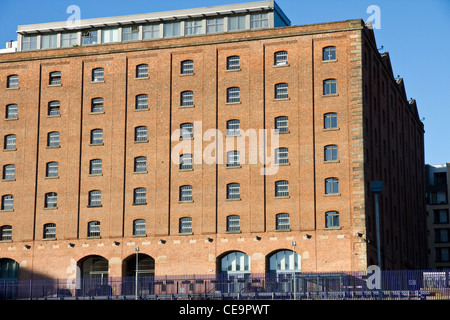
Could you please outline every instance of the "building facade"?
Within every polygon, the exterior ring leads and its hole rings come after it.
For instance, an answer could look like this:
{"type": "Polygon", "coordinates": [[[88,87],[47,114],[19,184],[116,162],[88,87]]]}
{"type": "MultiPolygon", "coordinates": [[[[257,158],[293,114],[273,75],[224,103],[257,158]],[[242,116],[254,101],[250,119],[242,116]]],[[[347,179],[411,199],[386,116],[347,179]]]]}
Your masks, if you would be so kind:
{"type": "Polygon", "coordinates": [[[0,132],[3,139],[0,225],[1,231],[0,256],[4,278],[118,277],[132,275],[137,251],[141,272],[151,275],[242,273],[360,271],[377,262],[375,205],[369,182],[382,179],[384,188],[380,196],[381,264],[384,269],[422,268],[426,265],[423,130],[414,101],[407,100],[402,79],[394,79],[388,54],[379,54],[372,31],[361,19],[294,27],[273,0],[253,3],[154,14],[81,21],[73,30],[62,22],[18,27],[18,52],[0,55],[0,105],[5,109],[0,132]]]}
{"type": "Polygon", "coordinates": [[[428,258],[429,256],[428,264],[431,269],[448,269],[450,266],[450,257],[449,252],[450,248],[448,235],[450,230],[448,194],[448,175],[450,163],[443,165],[426,165],[426,186],[427,212],[428,258]]]}

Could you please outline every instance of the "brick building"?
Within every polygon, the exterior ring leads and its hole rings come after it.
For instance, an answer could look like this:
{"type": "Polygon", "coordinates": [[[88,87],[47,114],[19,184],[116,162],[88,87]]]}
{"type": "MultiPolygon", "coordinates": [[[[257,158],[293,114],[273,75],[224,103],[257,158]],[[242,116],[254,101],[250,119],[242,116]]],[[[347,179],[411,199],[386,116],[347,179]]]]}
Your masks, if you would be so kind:
{"type": "Polygon", "coordinates": [[[426,266],[423,129],[414,100],[408,102],[402,79],[394,79],[388,53],[379,54],[372,31],[360,19],[291,27],[289,20],[273,0],[254,3],[120,17],[83,20],[74,27],[61,22],[18,27],[18,52],[0,54],[0,106],[4,109],[0,134],[4,143],[0,158],[2,168],[0,226],[1,230],[0,257],[3,278],[119,277],[133,274],[136,251],[139,247],[139,271],[148,275],[261,273],[291,271],[314,272],[365,270],[369,264],[377,264],[374,199],[368,187],[371,180],[383,180],[384,188],[380,198],[382,267],[387,269],[422,268],[426,266]],[[254,130],[262,147],[257,156],[249,141],[254,130]],[[246,148],[227,147],[240,136],[247,137],[246,148]],[[266,128],[266,138],[259,134],[266,128]]]}

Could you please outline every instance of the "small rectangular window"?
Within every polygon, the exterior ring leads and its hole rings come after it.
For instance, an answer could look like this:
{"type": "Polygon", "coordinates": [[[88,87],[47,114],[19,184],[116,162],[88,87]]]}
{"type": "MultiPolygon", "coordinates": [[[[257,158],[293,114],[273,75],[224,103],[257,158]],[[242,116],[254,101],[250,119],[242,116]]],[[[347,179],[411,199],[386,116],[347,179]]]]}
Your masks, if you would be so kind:
{"type": "Polygon", "coordinates": [[[99,190],[94,190],[89,192],[89,205],[92,206],[101,206],[101,191],[99,190]]]}
{"type": "Polygon", "coordinates": [[[165,23],[164,26],[164,37],[174,37],[181,36],[181,22],[174,22],[172,23],[165,23]]]}
{"type": "Polygon", "coordinates": [[[238,56],[232,56],[227,58],[227,70],[239,70],[240,68],[240,57],[238,56]]]}
{"type": "Polygon", "coordinates": [[[184,218],[181,218],[180,221],[179,232],[182,233],[192,233],[192,218],[188,217],[184,218]]]}
{"type": "Polygon", "coordinates": [[[104,80],[104,69],[102,68],[95,68],[97,69],[93,69],[92,74],[92,81],[95,82],[103,82],[104,80]]]}
{"type": "Polygon", "coordinates": [[[17,75],[11,75],[7,77],[7,88],[18,88],[19,86],[19,76],[17,75]]]}
{"type": "Polygon", "coordinates": [[[181,106],[192,106],[194,105],[193,96],[193,92],[191,91],[185,91],[181,93],[181,98],[180,96],[181,102],[181,106]]]}
{"type": "Polygon", "coordinates": [[[23,36],[22,41],[22,49],[25,50],[36,50],[37,48],[37,36],[23,36]]]}
{"type": "Polygon", "coordinates": [[[186,60],[181,63],[181,74],[193,74],[194,72],[194,64],[192,60],[186,60]]]}
{"type": "Polygon", "coordinates": [[[86,45],[97,44],[98,32],[98,30],[90,30],[92,31],[87,31],[82,33],[82,45],[86,45]]]}
{"type": "Polygon", "coordinates": [[[269,26],[269,22],[268,15],[267,13],[264,13],[260,14],[252,14],[250,19],[251,25],[251,29],[268,28],[269,26]]]}
{"type": "Polygon", "coordinates": [[[182,154],[180,157],[180,170],[189,170],[193,168],[192,158],[192,154],[182,154]]]}
{"type": "Polygon", "coordinates": [[[289,163],[288,150],[287,148],[279,148],[275,150],[275,163],[278,164],[287,164],[289,163]]]}
{"type": "Polygon", "coordinates": [[[58,171],[59,163],[57,162],[48,162],[46,166],[46,177],[58,177],[58,171]]]}
{"type": "Polygon", "coordinates": [[[279,131],[277,132],[288,132],[289,130],[288,117],[282,116],[281,117],[277,117],[275,120],[275,129],[279,131]]]}
{"type": "Polygon", "coordinates": [[[17,119],[18,117],[18,106],[15,104],[11,104],[6,106],[6,119],[17,119]]]}
{"type": "Polygon", "coordinates": [[[55,34],[51,34],[47,35],[42,35],[41,38],[41,49],[56,48],[57,46],[57,35],[55,34]]]}
{"type": "Polygon", "coordinates": [[[238,87],[227,88],[227,103],[239,103],[240,101],[240,88],[238,87]]]}
{"type": "Polygon", "coordinates": [[[288,64],[288,52],[286,51],[278,51],[280,52],[276,52],[274,56],[274,64],[275,66],[286,65],[288,64]]]}
{"type": "Polygon", "coordinates": [[[246,27],[246,17],[243,15],[239,16],[229,17],[228,20],[228,29],[229,31],[244,30],[246,27]]]}
{"type": "Polygon", "coordinates": [[[216,33],[223,32],[224,30],[224,18],[215,18],[211,19],[208,19],[207,22],[207,32],[208,34],[212,33],[216,33]]]}
{"type": "Polygon", "coordinates": [[[60,102],[58,101],[50,101],[48,105],[48,116],[59,116],[60,114],[60,102]]]}
{"type": "Polygon", "coordinates": [[[227,217],[227,231],[230,232],[236,232],[240,231],[240,216],[236,215],[232,215],[227,217]]]}
{"type": "Polygon", "coordinates": [[[160,26],[159,24],[156,24],[152,25],[147,25],[143,26],[143,38],[144,40],[151,39],[155,39],[160,38],[160,26]]]}
{"type": "Polygon", "coordinates": [[[59,132],[50,132],[48,135],[47,147],[59,147],[60,143],[59,142],[59,132]]]}
{"type": "Polygon", "coordinates": [[[118,42],[119,40],[119,32],[117,28],[113,29],[103,29],[102,32],[102,41],[103,43],[107,43],[118,42]]]}
{"type": "Polygon", "coordinates": [[[180,187],[180,196],[179,200],[182,201],[192,201],[193,197],[192,196],[192,186],[188,185],[180,187]]]}
{"type": "Polygon", "coordinates": [[[180,125],[180,138],[183,139],[192,139],[193,137],[193,124],[191,123],[185,123],[180,125]]]}
{"type": "Polygon", "coordinates": [[[90,161],[90,165],[89,172],[91,175],[98,175],[102,174],[102,160],[100,159],[94,159],[90,161]]]}
{"type": "Polygon", "coordinates": [[[103,144],[103,130],[101,129],[95,129],[91,131],[91,137],[90,144],[93,145],[98,145],[103,144]]]}
{"type": "Polygon", "coordinates": [[[54,71],[56,72],[51,72],[49,75],[49,84],[52,85],[60,85],[61,83],[61,72],[59,71],[54,71]]]}
{"type": "Polygon", "coordinates": [[[78,44],[77,33],[75,32],[73,33],[62,33],[61,36],[61,47],[70,47],[74,46],[78,44]]]}
{"type": "Polygon", "coordinates": [[[15,150],[16,148],[16,135],[14,134],[9,135],[5,136],[4,145],[4,149],[7,150],[15,150]]]}
{"type": "Polygon", "coordinates": [[[185,35],[192,35],[201,34],[202,32],[202,21],[200,20],[195,20],[193,21],[186,21],[185,24],[185,35]]]}
{"type": "Polygon", "coordinates": [[[13,164],[8,164],[10,165],[5,165],[3,168],[3,177],[1,177],[5,180],[14,180],[15,178],[15,165],[13,164]]]}
{"type": "Polygon", "coordinates": [[[130,27],[124,27],[122,30],[122,41],[134,41],[139,40],[139,26],[132,26],[130,27]]]}
{"type": "Polygon", "coordinates": [[[144,142],[148,141],[147,132],[147,127],[145,126],[140,126],[135,128],[135,142],[144,142]]]}

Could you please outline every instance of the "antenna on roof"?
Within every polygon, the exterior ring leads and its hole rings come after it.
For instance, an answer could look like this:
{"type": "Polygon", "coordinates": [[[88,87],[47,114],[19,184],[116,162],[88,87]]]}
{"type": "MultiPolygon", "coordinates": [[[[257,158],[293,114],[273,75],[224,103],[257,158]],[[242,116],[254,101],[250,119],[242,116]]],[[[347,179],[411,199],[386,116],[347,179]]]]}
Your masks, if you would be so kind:
{"type": "Polygon", "coordinates": [[[382,45],[380,46],[382,47],[377,49],[378,51],[383,50],[384,46],[382,45]]]}

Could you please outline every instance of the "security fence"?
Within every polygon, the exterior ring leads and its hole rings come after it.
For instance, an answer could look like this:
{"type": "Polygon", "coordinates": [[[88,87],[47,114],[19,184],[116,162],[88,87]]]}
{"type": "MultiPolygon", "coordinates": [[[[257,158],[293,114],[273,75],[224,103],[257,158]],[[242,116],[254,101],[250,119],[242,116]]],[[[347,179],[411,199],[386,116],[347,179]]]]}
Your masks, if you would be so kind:
{"type": "Polygon", "coordinates": [[[378,281],[374,281],[373,276],[365,272],[309,273],[291,272],[259,274],[245,273],[209,275],[175,276],[140,276],[136,277],[40,280],[0,280],[0,299],[5,300],[61,300],[65,299],[94,300],[119,299],[123,300],[140,299],[164,300],[173,299],[206,299],[213,300],[236,299],[240,300],[249,299],[403,299],[450,299],[450,270],[429,270],[425,271],[409,270],[400,271],[380,271],[378,281]]]}

